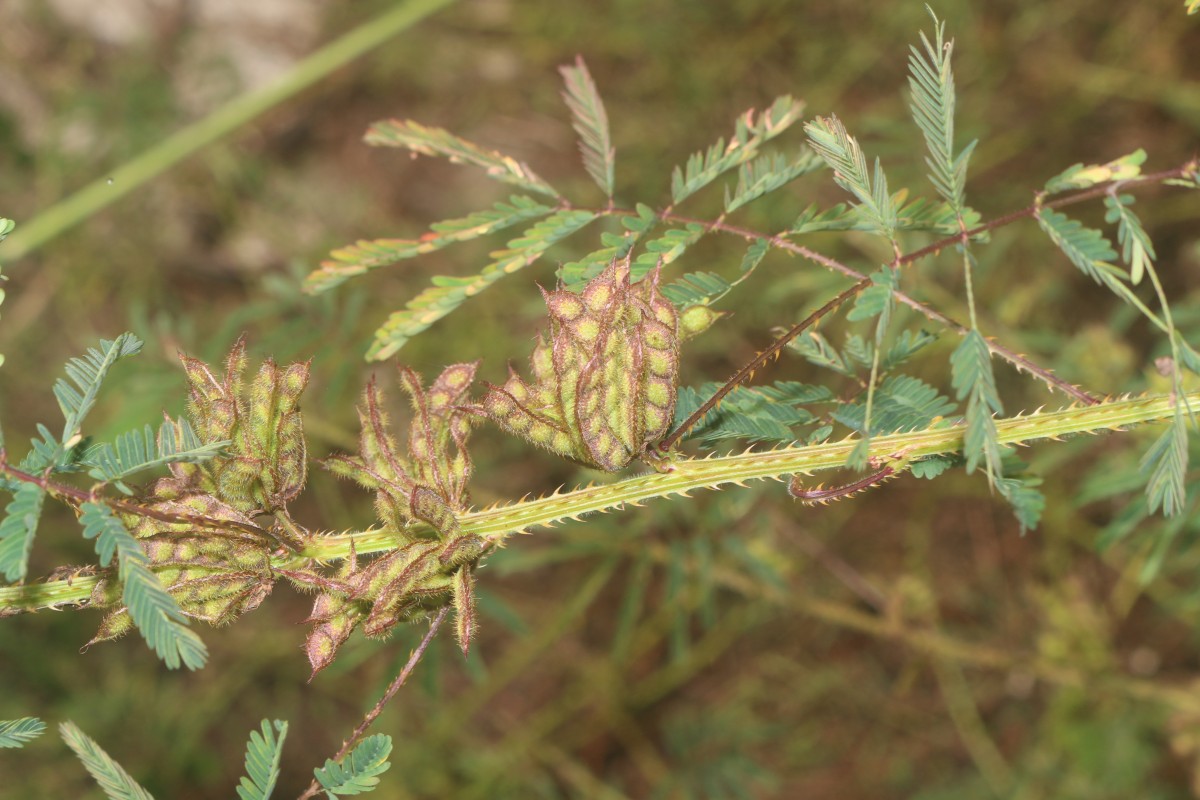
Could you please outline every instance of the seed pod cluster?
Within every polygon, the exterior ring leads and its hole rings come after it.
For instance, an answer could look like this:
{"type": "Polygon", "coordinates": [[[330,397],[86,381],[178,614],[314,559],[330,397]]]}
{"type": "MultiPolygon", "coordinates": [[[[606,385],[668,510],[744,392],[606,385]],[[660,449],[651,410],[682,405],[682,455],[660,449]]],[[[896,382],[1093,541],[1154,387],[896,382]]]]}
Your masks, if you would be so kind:
{"type": "Polygon", "coordinates": [[[396,624],[450,603],[455,606],[459,644],[466,653],[476,625],[471,572],[488,545],[482,537],[462,531],[457,517],[469,508],[465,488],[473,468],[466,449],[471,417],[460,406],[473,380],[477,364],[458,364],[447,367],[427,389],[412,369],[400,368],[400,383],[412,400],[413,417],[408,429],[407,454],[402,454],[392,435],[381,393],[374,379],[368,383],[359,411],[362,430],[358,455],[336,455],[324,461],[328,469],[375,491],[378,518],[400,539],[396,549],[360,568],[352,555],[336,578],[338,586],[320,591],[308,621],[316,623],[305,645],[314,675],[330,663],[351,633],[360,623],[367,636],[386,636],[396,624]],[[433,535],[419,535],[413,523],[426,523],[433,535]]]}
{"type": "MultiPolygon", "coordinates": [[[[226,624],[260,605],[273,588],[275,580],[269,560],[275,542],[267,537],[257,537],[233,527],[252,528],[251,521],[246,515],[211,495],[198,492],[182,495],[178,478],[166,478],[157,482],[144,502],[146,509],[160,516],[169,516],[182,521],[167,522],[148,516],[122,515],[130,531],[139,540],[152,568],[163,585],[188,617],[217,625],[226,624]],[[203,521],[203,525],[184,521],[189,518],[203,521]],[[230,524],[230,529],[220,530],[221,522],[230,524]]],[[[116,580],[106,577],[98,582],[91,596],[92,606],[110,608],[91,643],[117,638],[132,629],[133,623],[122,603],[122,588],[116,580]]]]}
{"type": "Polygon", "coordinates": [[[549,330],[538,341],[531,359],[534,381],[528,384],[513,371],[503,386],[491,385],[475,412],[491,419],[502,428],[542,447],[596,469],[615,471],[648,454],[649,448],[666,434],[673,417],[678,379],[679,318],[674,306],[658,292],[659,269],[653,270],[641,282],[631,283],[629,260],[615,260],[578,294],[562,289],[543,293],[549,312],[549,330]]]}
{"type": "Polygon", "coordinates": [[[219,378],[208,365],[196,358],[181,355],[189,386],[189,413],[203,442],[230,440],[229,455],[183,469],[184,475],[194,471],[200,474],[197,485],[240,511],[270,513],[282,508],[301,491],[306,481],[307,457],[299,401],[309,379],[309,362],[297,363],[281,368],[269,358],[244,392],[243,377],[247,363],[244,340],[239,339],[226,359],[224,375],[219,378]]]}

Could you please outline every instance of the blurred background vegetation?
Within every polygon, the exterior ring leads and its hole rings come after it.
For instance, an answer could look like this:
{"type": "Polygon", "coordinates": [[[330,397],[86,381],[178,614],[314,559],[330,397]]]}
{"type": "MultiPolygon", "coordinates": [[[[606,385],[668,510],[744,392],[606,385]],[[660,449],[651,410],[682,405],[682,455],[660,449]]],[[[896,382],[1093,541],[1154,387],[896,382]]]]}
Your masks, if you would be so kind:
{"type": "MultiPolygon", "coordinates": [[[[855,500],[815,509],[795,505],[777,484],[703,495],[521,537],[479,572],[484,631],[465,664],[445,635],[377,726],[397,744],[380,792],[385,798],[992,797],[1053,798],[1187,798],[1200,784],[1199,514],[1164,522],[1143,518],[1135,466],[1153,431],[1032,447],[1021,455],[1047,477],[1044,525],[1026,537],[981,476],[896,481],[855,500]]],[[[617,152],[618,202],[667,203],[670,168],[730,131],[735,114],[787,92],[808,100],[810,113],[838,113],[898,186],[931,195],[906,100],[906,49],[929,24],[921,3],[825,4],[754,0],[730,3],[457,1],[31,252],[5,264],[8,297],[0,324],[0,400],[10,442],[58,416],[50,390],[63,360],[127,328],[148,340],[144,355],[118,369],[91,431],[101,438],[184,408],[177,350],[217,361],[242,331],[258,357],[314,360],[305,413],[314,456],[355,446],[354,400],[373,368],[360,360],[373,329],[436,275],[476,273],[504,235],[375,273],[316,299],[299,293],[299,280],[333,248],[359,238],[419,235],[432,222],[486,207],[509,193],[469,170],[361,144],[367,123],[396,115],[439,126],[522,159],[581,204],[602,202],[582,171],[555,67],[583,54],[605,97],[617,152]]],[[[237,96],[285,77],[308,52],[395,7],[381,0],[332,5],[311,0],[7,0],[0,8],[0,213],[21,223],[237,96]]],[[[168,674],[135,636],[76,654],[100,619],[94,611],[32,614],[0,623],[0,715],[75,721],[159,797],[232,797],[246,736],[263,716],[291,721],[279,797],[294,796],[380,694],[422,632],[408,629],[385,643],[356,638],[310,686],[301,645],[310,601],[284,587],[234,627],[201,632],[214,657],[199,674],[168,674]]],[[[1024,205],[1047,177],[1078,161],[1099,163],[1144,146],[1150,171],[1183,163],[1200,141],[1200,21],[1174,0],[1109,6],[1082,0],[935,3],[956,43],[960,136],[979,139],[967,199],[988,218],[1024,205]]],[[[1027,223],[1001,231],[980,254],[981,328],[1097,394],[1167,388],[1152,366],[1164,346],[1133,314],[1085,280],[1027,223]]],[[[544,309],[533,282],[553,283],[552,265],[588,251],[596,241],[586,233],[551,252],[549,261],[500,284],[408,345],[400,357],[430,377],[448,362],[483,358],[482,378],[501,380],[507,360],[523,366],[544,309]]],[[[843,284],[814,268],[774,253],[730,308],[738,313],[685,351],[685,383],[721,379],[769,340],[769,327],[796,321],[843,284]]],[[[1194,345],[1200,320],[1200,204],[1195,193],[1150,190],[1140,197],[1170,296],[1194,345]]],[[[485,427],[473,438],[478,505],[596,478],[485,427]]],[[[0,796],[78,798],[96,790],[60,741],[47,735],[23,751],[0,751],[0,796]]],[[[372,524],[370,497],[316,470],[294,514],[313,529],[336,530],[372,524]]],[[[811,202],[841,201],[825,174],[801,183],[741,218],[749,227],[778,231],[811,202]]],[[[32,573],[89,560],[90,548],[59,508],[43,520],[32,573]]],[[[904,285],[954,316],[965,317],[958,266],[933,259],[916,267],[904,285]]],[[[997,367],[1008,412],[1063,402],[1008,368],[997,367]]],[[[879,244],[852,234],[818,237],[814,246],[870,270],[879,244]]],[[[736,271],[740,244],[716,240],[686,257],[688,267],[736,271]]],[[[922,376],[945,389],[951,337],[943,337],[922,376]]],[[[828,380],[795,357],[772,368],[771,379],[828,380]]]]}

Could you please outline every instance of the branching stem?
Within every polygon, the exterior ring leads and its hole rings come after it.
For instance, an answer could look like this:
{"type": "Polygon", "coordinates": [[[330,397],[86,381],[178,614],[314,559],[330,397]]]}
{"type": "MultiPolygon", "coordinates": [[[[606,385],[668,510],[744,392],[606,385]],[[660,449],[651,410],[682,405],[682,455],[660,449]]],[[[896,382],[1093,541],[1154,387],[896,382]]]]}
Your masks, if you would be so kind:
{"type": "MultiPolygon", "coordinates": [[[[432,621],[428,630],[422,640],[413,651],[404,667],[392,682],[375,706],[368,712],[349,738],[342,745],[333,760],[340,761],[345,757],[382,712],[386,705],[405,683],[423,656],[449,612],[447,607],[439,611],[432,621]]],[[[321,790],[319,783],[315,778],[304,793],[299,796],[298,800],[303,800],[317,796],[321,790]]]]}

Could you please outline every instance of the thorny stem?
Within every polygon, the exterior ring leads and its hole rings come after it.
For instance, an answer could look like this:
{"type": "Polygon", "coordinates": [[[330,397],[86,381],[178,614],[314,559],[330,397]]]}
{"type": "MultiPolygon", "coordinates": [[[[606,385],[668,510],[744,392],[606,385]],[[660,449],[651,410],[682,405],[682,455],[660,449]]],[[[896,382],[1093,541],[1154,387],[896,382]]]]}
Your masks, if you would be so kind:
{"type": "MultiPolygon", "coordinates": [[[[661,213],[660,218],[674,222],[706,224],[708,229],[737,235],[750,240],[764,238],[774,247],[792,252],[830,269],[857,279],[856,283],[788,330],[734,373],[720,389],[659,444],[659,450],[667,451],[735,388],[748,380],[760,368],[779,355],[787,344],[827,315],[858,295],[872,284],[869,277],[841,262],[788,240],[785,233],[769,236],[741,227],[727,224],[720,219],[707,223],[673,214],[669,210],[661,213]]],[[[981,234],[1037,214],[1040,209],[1064,207],[1104,196],[1114,185],[1110,182],[1051,201],[1043,201],[1040,196],[1030,206],[1004,215],[974,228],[962,231],[907,254],[898,254],[891,264],[895,268],[912,263],[981,234]]],[[[1022,370],[1038,376],[1042,381],[1083,403],[1091,405],[1099,402],[1096,398],[1059,378],[1050,371],[990,339],[987,344],[991,352],[1022,370]]],[[[968,328],[945,314],[899,291],[893,291],[896,299],[930,319],[939,322],[961,334],[968,332],[968,328]]],[[[1155,183],[1188,175],[1198,168],[1194,159],[1179,167],[1119,183],[1122,188],[1155,183]]]]}
{"type": "MultiPolygon", "coordinates": [[[[596,513],[614,511],[649,500],[765,479],[785,480],[796,474],[842,468],[858,440],[852,438],[841,441],[707,458],[677,458],[669,471],[634,475],[613,483],[592,486],[463,514],[459,520],[463,533],[479,535],[497,547],[512,535],[536,528],[549,527],[596,513]]],[[[1084,433],[1123,429],[1129,426],[1170,419],[1178,402],[1200,403],[1200,391],[1178,396],[1168,395],[1105,401],[1096,406],[1067,408],[996,420],[997,439],[1000,445],[1018,445],[1041,439],[1056,439],[1084,433]]],[[[329,561],[346,558],[352,550],[362,555],[394,550],[398,534],[386,528],[312,538],[301,553],[278,553],[271,558],[272,569],[300,569],[310,565],[312,560],[329,561]]],[[[902,465],[894,459],[913,461],[930,456],[961,452],[964,426],[943,421],[926,430],[872,437],[869,458],[890,460],[894,469],[902,465]]],[[[87,602],[98,578],[84,575],[69,581],[63,580],[0,588],[0,615],[87,602]]],[[[409,537],[431,533],[423,523],[408,530],[409,537]]]]}
{"type": "MultiPolygon", "coordinates": [[[[340,762],[379,716],[385,707],[407,680],[423,656],[449,612],[449,607],[444,607],[433,619],[428,630],[422,640],[413,651],[404,667],[389,686],[381,698],[367,714],[351,735],[342,745],[333,760],[340,762]]],[[[297,800],[303,800],[317,796],[322,789],[315,778],[303,794],[297,800]]]]}

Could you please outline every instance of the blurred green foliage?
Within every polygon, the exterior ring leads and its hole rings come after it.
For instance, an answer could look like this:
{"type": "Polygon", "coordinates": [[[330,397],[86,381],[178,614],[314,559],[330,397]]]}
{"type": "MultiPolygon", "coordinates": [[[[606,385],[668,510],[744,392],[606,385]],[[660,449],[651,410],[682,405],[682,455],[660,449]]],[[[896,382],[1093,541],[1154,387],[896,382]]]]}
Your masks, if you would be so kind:
{"type": "MultiPolygon", "coordinates": [[[[733,797],[731,781],[759,797],[1185,798],[1198,784],[1200,710],[1185,687],[1196,678],[1200,516],[1150,520],[1130,475],[1154,432],[1043,446],[1022,454],[1047,476],[1044,524],[1026,538],[982,480],[898,481],[857,500],[818,509],[793,507],[777,486],[724,492],[563,527],[515,542],[479,572],[483,633],[466,663],[444,636],[376,728],[398,743],[380,789],[386,797],[733,797]],[[1155,582],[1141,580],[1155,540],[1172,545],[1155,582]]],[[[98,438],[184,407],[176,349],[215,362],[244,331],[256,356],[315,359],[304,417],[316,452],[354,447],[354,402],[370,369],[359,359],[376,324],[437,274],[463,273],[455,264],[483,264],[494,242],[475,242],[367,278],[317,299],[299,294],[299,280],[333,248],[358,237],[410,236],[507,195],[470,171],[361,145],[367,123],[395,115],[441,126],[520,158],[571,195],[602,200],[581,169],[555,68],[583,54],[606,102],[617,152],[616,196],[668,198],[670,168],[728,131],[730,118],[785,92],[806,99],[811,113],[837,112],[886,163],[893,186],[923,187],[918,133],[905,112],[905,53],[927,21],[919,4],[696,3],[620,0],[605,4],[464,0],[20,261],[9,264],[0,351],[7,355],[0,395],[8,436],[27,431],[53,404],[46,372],[97,339],[130,328],[148,343],[140,364],[113,376],[98,438]]],[[[307,600],[282,589],[239,625],[202,633],[213,657],[204,672],[168,675],[134,638],[75,654],[97,624],[94,612],[20,616],[0,623],[0,718],[73,719],[157,796],[230,797],[246,735],[264,716],[291,722],[278,796],[297,793],[387,685],[422,632],[407,629],[386,644],[356,638],[311,686],[300,647],[307,600]]],[[[1173,165],[1195,153],[1200,127],[1200,26],[1173,3],[1111,7],[1079,0],[942,3],[937,9],[955,40],[961,137],[980,139],[966,191],[987,218],[1028,203],[1031,189],[1074,162],[1099,163],[1142,146],[1156,165],[1173,165]]],[[[55,10],[70,4],[18,3],[0,9],[0,213],[22,222],[245,87],[236,52],[212,48],[228,32],[207,18],[165,12],[123,41],[55,10]]],[[[1168,388],[1153,366],[1157,339],[1134,316],[1064,264],[1028,226],[1001,230],[981,253],[976,296],[989,333],[1086,387],[1106,392],[1168,388]]],[[[521,361],[543,312],[532,282],[553,283],[549,266],[492,287],[461,320],[448,320],[405,347],[404,362],[429,375],[448,362],[483,358],[482,378],[502,382],[506,360],[521,361]]],[[[721,334],[700,338],[683,361],[685,385],[722,378],[764,343],[768,326],[794,322],[811,297],[832,295],[827,274],[780,260],[760,271],[721,334]]],[[[1197,341],[1200,206],[1193,192],[1144,199],[1177,323],[1197,341]]],[[[473,499],[480,505],[593,477],[491,430],[478,433],[473,499]]],[[[57,739],[45,735],[22,751],[0,751],[3,792],[14,797],[79,797],[89,781],[57,739]]],[[[375,0],[324,11],[310,3],[294,51],[270,49],[293,28],[265,16],[247,28],[282,62],[391,6],[375,0]]],[[[318,473],[295,514],[317,529],[370,525],[370,497],[318,473]]],[[[45,518],[32,572],[88,559],[71,521],[45,518]]],[[[809,201],[838,202],[833,192],[747,209],[746,225],[765,230],[786,226],[809,201]]],[[[929,302],[965,318],[960,285],[932,280],[924,263],[914,281],[929,302]]],[[[1001,392],[1011,410],[1045,403],[1044,395],[1001,370],[1001,392]]],[[[737,243],[705,240],[689,258],[737,264],[737,243]]],[[[873,255],[878,244],[860,236],[828,237],[832,255],[873,255]]],[[[802,359],[785,360],[773,377],[811,378],[802,359]]],[[[582,254],[570,241],[550,255],[560,263],[582,254]]]]}

